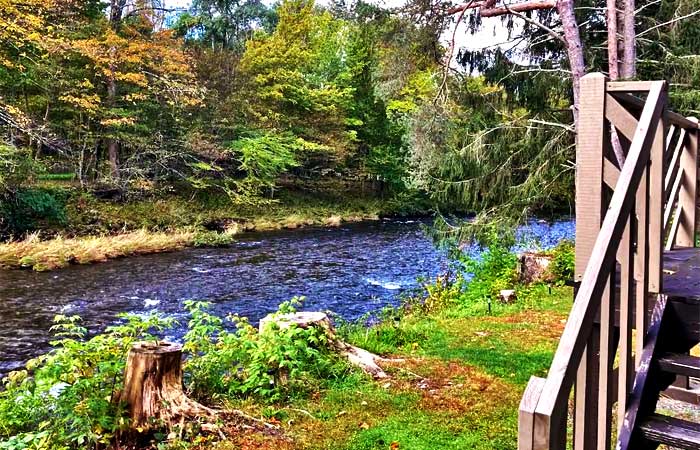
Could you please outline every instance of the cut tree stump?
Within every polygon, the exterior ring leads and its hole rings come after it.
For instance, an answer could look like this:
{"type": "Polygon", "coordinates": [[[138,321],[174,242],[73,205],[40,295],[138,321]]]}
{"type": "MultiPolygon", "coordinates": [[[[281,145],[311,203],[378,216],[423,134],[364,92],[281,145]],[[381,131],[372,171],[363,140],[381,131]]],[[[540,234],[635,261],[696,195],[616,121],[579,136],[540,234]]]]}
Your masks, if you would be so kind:
{"type": "Polygon", "coordinates": [[[551,281],[550,267],[553,257],[551,256],[540,253],[526,252],[519,256],[520,270],[520,280],[526,284],[543,281],[544,282],[551,281]]]}
{"type": "Polygon", "coordinates": [[[330,344],[333,349],[348,359],[351,364],[361,369],[376,379],[380,379],[389,377],[378,364],[378,362],[399,362],[403,360],[391,359],[385,359],[368,351],[344,342],[338,338],[331,321],[327,314],[320,312],[297,312],[286,314],[272,314],[267,316],[260,321],[259,328],[261,332],[273,324],[282,329],[288,328],[289,326],[293,325],[306,329],[312,327],[320,328],[325,332],[329,339],[330,344]]]}
{"type": "Polygon", "coordinates": [[[182,347],[177,344],[165,342],[139,342],[134,345],[129,352],[127,359],[124,378],[124,387],[120,399],[127,404],[132,428],[142,432],[151,428],[171,424],[180,420],[201,417],[211,418],[216,415],[215,411],[202,405],[186,396],[182,387],[182,347]]]}

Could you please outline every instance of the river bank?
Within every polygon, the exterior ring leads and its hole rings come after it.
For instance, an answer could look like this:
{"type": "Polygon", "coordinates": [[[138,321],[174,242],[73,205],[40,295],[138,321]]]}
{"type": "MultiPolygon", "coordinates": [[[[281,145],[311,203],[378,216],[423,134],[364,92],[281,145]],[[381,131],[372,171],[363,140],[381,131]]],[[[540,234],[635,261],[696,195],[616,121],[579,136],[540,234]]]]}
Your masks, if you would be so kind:
{"type": "Polygon", "coordinates": [[[383,199],[373,196],[343,195],[335,191],[304,192],[291,190],[279,192],[277,199],[261,204],[234,204],[226,195],[200,194],[188,197],[172,195],[128,200],[104,200],[82,191],[64,190],[54,196],[60,200],[61,210],[56,219],[51,221],[41,220],[23,239],[0,243],[0,269],[30,268],[37,271],[55,270],[74,264],[89,264],[121,257],[173,251],[188,247],[222,246],[231,244],[242,232],[288,230],[310,227],[338,227],[344,224],[378,220],[385,217],[422,216],[428,214],[429,209],[423,200],[410,198],[398,198],[383,199]]]}
{"type": "MultiPolygon", "coordinates": [[[[315,348],[312,361],[298,353],[285,363],[297,374],[284,385],[265,384],[271,391],[240,391],[236,381],[218,376],[229,371],[225,358],[241,359],[237,339],[254,348],[254,359],[275,355],[274,346],[287,344],[286,338],[265,338],[265,353],[259,354],[257,333],[246,331],[235,338],[228,336],[210,341],[218,326],[213,318],[194,310],[191,324],[193,333],[184,346],[191,352],[185,370],[189,394],[222,411],[238,411],[244,413],[220,414],[214,433],[205,431],[195,420],[154,435],[134,447],[144,449],[331,449],[352,450],[397,449],[423,450],[482,449],[515,449],[518,403],[529,376],[545,374],[571,304],[571,287],[518,286],[518,302],[508,305],[496,303],[489,309],[484,301],[468,303],[460,287],[431,284],[420,303],[408,303],[406,308],[385,311],[386,319],[368,328],[364,322],[340,324],[338,332],[346,341],[397,361],[383,364],[389,378],[375,381],[363,373],[339,366],[334,357],[315,348]]],[[[115,422],[107,403],[98,407],[95,402],[109,394],[124,365],[124,336],[130,336],[130,328],[83,343],[79,340],[63,340],[64,353],[33,366],[28,373],[17,373],[0,396],[0,416],[6,419],[0,433],[4,439],[58,443],[72,439],[83,429],[91,431],[88,442],[115,443],[127,423],[115,422]],[[68,408],[59,423],[36,431],[21,432],[44,418],[44,408],[31,405],[33,395],[45,399],[39,391],[28,397],[22,383],[27,375],[50,377],[49,384],[71,379],[45,410],[46,415],[68,408]],[[89,412],[71,407],[76,400],[91,406],[89,412]],[[84,367],[81,355],[94,355],[96,360],[84,367]],[[13,402],[16,392],[23,392],[23,402],[13,402]],[[81,420],[79,428],[67,426],[81,420]],[[41,364],[49,364],[42,375],[41,364]],[[83,371],[93,366],[101,369],[83,371]]],[[[250,381],[252,366],[242,365],[248,376],[242,380],[250,381]]],[[[260,373],[275,375],[266,364],[260,373]]],[[[75,330],[70,324],[62,330],[75,330]]]]}
{"type": "MultiPolygon", "coordinates": [[[[46,443],[45,448],[103,447],[112,444],[145,449],[387,449],[514,449],[518,401],[529,376],[545,372],[571,304],[571,289],[560,284],[570,275],[554,264],[550,284],[520,285],[517,258],[497,239],[475,259],[462,259],[458,270],[434,277],[435,255],[428,252],[429,240],[415,244],[418,223],[383,223],[390,230],[317,230],[308,240],[288,242],[276,235],[267,242],[247,242],[240,255],[230,254],[234,248],[221,249],[221,253],[192,253],[170,265],[154,264],[153,259],[180,255],[176,253],[139,258],[144,265],[125,268],[126,260],[92,267],[77,267],[55,274],[30,273],[36,286],[48,286],[57,317],[35,328],[40,334],[50,327],[55,335],[50,352],[27,363],[26,369],[10,373],[0,394],[0,438],[9,442],[46,443]],[[214,424],[191,420],[170,424],[138,443],[129,442],[123,405],[111,400],[121,388],[127,352],[134,342],[159,338],[182,343],[185,356],[184,376],[186,393],[197,401],[221,411],[214,424]],[[279,282],[289,277],[280,268],[297,271],[283,298],[291,292],[309,293],[303,311],[335,310],[337,335],[344,341],[393,360],[381,362],[389,377],[376,381],[349,366],[334,347],[308,329],[266,327],[258,332],[254,319],[268,313],[263,299],[275,299],[279,282]],[[206,303],[181,300],[169,291],[176,280],[189,289],[182,298],[207,299],[195,287],[228,286],[236,279],[225,270],[234,271],[243,284],[232,288],[235,292],[261,286],[264,290],[250,294],[256,310],[249,314],[242,299],[216,296],[206,303]],[[358,297],[358,286],[366,285],[394,292],[402,276],[424,263],[427,278],[406,292],[402,302],[375,303],[372,291],[358,297]],[[77,289],[85,299],[83,281],[113,303],[98,301],[62,303],[60,289],[77,289]],[[141,277],[123,295],[115,295],[125,271],[141,277]],[[499,289],[511,287],[517,300],[506,305],[498,300],[499,289]],[[278,258],[275,266],[265,268],[262,247],[278,258]],[[90,280],[84,280],[87,271],[109,267],[90,280]],[[108,310],[131,313],[116,321],[108,310]],[[322,274],[319,269],[330,253],[333,257],[322,274]],[[152,309],[130,309],[132,301],[152,309]],[[248,268],[240,263],[255,260],[248,268]],[[92,321],[85,313],[99,316],[92,321]]],[[[17,289],[7,292],[10,307],[3,315],[20,321],[8,326],[6,335],[23,333],[17,344],[29,344],[33,324],[43,322],[25,298],[32,291],[31,284],[23,296],[17,289]]],[[[554,260],[569,261],[570,251],[562,247],[552,251],[554,260]]],[[[294,303],[284,302],[277,311],[287,313],[294,303]]],[[[283,234],[296,237],[308,231],[283,234]]],[[[45,304],[41,314],[51,315],[45,304]]],[[[17,271],[5,274],[28,275],[17,271]]]]}

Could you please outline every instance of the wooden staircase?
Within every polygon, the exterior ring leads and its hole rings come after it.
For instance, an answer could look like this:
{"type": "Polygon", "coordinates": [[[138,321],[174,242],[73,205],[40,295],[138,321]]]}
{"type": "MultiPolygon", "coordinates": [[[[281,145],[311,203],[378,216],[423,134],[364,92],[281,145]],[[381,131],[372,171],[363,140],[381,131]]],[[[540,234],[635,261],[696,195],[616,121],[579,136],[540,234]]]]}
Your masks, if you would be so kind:
{"type": "Polygon", "coordinates": [[[582,79],[577,144],[576,298],[546,379],[532,377],[522,398],[519,415],[518,450],[610,450],[614,443],[617,450],[652,450],[664,444],[671,448],[700,450],[700,424],[659,414],[656,407],[661,394],[700,403],[700,389],[693,391],[690,380],[700,379],[700,358],[690,353],[700,342],[700,249],[695,248],[697,225],[698,167],[698,143],[700,132],[697,119],[683,117],[667,109],[667,86],[665,81],[608,82],[602,74],[590,74],[582,79]]]}
{"type": "MultiPolygon", "coordinates": [[[[661,443],[677,448],[695,450],[700,449],[700,424],[656,413],[657,403],[661,394],[678,378],[691,377],[700,378],[700,358],[687,354],[689,350],[700,342],[696,336],[687,334],[687,322],[678,313],[677,300],[670,299],[665,295],[659,297],[652,313],[650,327],[647,334],[639,368],[636,373],[634,385],[618,438],[617,449],[656,449],[661,443]]],[[[700,302],[694,302],[689,298],[681,304],[683,311],[688,311],[688,300],[694,308],[694,317],[700,317],[700,302]]]]}

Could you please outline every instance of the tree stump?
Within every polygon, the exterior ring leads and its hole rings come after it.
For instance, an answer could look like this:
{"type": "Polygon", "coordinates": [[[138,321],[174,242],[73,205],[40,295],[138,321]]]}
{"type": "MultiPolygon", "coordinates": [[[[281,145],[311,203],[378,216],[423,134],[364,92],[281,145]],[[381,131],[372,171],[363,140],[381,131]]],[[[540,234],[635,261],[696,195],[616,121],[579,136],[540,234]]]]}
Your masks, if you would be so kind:
{"type": "Polygon", "coordinates": [[[293,325],[303,328],[316,327],[322,329],[328,337],[332,349],[338,352],[347,359],[353,365],[358,367],[376,379],[387,378],[388,376],[377,363],[390,361],[394,362],[402,360],[390,360],[383,358],[368,351],[344,342],[338,338],[330,319],[325,313],[319,312],[298,312],[296,313],[273,315],[268,315],[260,321],[259,327],[259,331],[262,332],[268,328],[271,324],[276,324],[281,330],[293,325]]]}
{"type": "Polygon", "coordinates": [[[215,415],[214,411],[187,397],[182,389],[182,347],[177,344],[162,342],[140,342],[135,344],[129,352],[127,359],[124,378],[124,387],[120,399],[127,404],[132,428],[144,431],[154,427],[171,424],[183,418],[208,417],[215,415]]]}
{"type": "Polygon", "coordinates": [[[539,253],[525,252],[520,257],[520,277],[521,281],[527,284],[542,281],[550,281],[551,275],[549,271],[549,267],[553,258],[550,256],[539,253]]]}

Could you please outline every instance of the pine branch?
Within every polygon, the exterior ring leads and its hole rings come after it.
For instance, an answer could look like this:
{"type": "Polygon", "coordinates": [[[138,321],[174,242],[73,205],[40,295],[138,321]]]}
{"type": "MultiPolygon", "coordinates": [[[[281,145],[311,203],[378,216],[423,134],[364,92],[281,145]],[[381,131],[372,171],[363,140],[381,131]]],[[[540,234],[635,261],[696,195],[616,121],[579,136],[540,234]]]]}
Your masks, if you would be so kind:
{"type": "Polygon", "coordinates": [[[700,14],[700,10],[697,10],[685,15],[654,26],[638,34],[637,35],[637,39],[638,38],[654,30],[665,26],[674,24],[680,21],[694,16],[700,14]]]}

